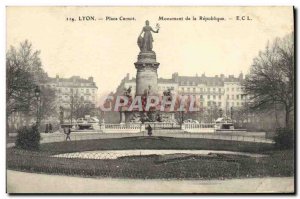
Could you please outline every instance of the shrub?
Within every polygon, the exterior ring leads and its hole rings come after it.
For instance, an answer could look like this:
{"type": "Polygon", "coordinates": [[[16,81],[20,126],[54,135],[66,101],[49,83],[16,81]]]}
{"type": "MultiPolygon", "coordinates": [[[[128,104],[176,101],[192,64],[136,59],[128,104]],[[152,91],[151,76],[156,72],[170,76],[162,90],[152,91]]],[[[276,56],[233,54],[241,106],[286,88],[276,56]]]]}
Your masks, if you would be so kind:
{"type": "Polygon", "coordinates": [[[20,148],[28,150],[35,150],[39,149],[40,141],[40,135],[39,133],[36,125],[31,126],[33,127],[24,127],[18,130],[18,134],[17,136],[16,143],[15,143],[17,148],[20,148]]]}
{"type": "Polygon", "coordinates": [[[293,148],[294,144],[294,133],[292,129],[284,128],[277,128],[276,131],[274,139],[275,143],[275,147],[279,149],[289,149],[293,148]]]}

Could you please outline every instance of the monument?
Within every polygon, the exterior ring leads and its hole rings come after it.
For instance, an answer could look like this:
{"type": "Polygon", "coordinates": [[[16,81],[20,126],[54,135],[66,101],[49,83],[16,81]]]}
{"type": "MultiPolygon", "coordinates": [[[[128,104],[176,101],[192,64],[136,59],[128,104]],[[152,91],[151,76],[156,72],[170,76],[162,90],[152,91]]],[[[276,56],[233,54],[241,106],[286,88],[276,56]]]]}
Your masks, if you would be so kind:
{"type": "MultiPolygon", "coordinates": [[[[137,43],[140,50],[137,58],[137,62],[134,63],[136,70],[137,68],[136,79],[136,89],[135,96],[140,96],[143,100],[149,96],[156,96],[160,97],[158,91],[158,77],[157,70],[160,64],[160,63],[156,61],[156,54],[153,50],[153,38],[152,33],[158,33],[160,28],[158,24],[156,26],[156,31],[151,27],[149,21],[147,20],[138,38],[137,43]]],[[[167,118],[167,120],[174,120],[174,113],[164,113],[160,112],[154,107],[148,111],[139,112],[133,111],[127,111],[121,108],[120,115],[120,123],[135,122],[162,122],[163,118],[167,118]]],[[[131,87],[124,90],[124,96],[128,97],[131,102],[132,97],[131,94],[131,87]]],[[[168,97],[172,100],[172,94],[170,88],[169,90],[164,91],[163,95],[168,97]]]]}
{"type": "Polygon", "coordinates": [[[152,50],[153,48],[153,41],[152,32],[154,33],[158,33],[159,31],[159,26],[157,23],[157,31],[153,30],[149,23],[149,21],[147,20],[138,38],[138,42],[137,42],[140,49],[140,53],[139,53],[137,62],[134,63],[137,70],[136,79],[136,95],[138,96],[149,95],[157,95],[157,78],[158,80],[157,70],[159,66],[160,63],[156,61],[156,55],[154,51],[152,50]],[[142,36],[143,32],[144,34],[142,38],[142,36]]]}

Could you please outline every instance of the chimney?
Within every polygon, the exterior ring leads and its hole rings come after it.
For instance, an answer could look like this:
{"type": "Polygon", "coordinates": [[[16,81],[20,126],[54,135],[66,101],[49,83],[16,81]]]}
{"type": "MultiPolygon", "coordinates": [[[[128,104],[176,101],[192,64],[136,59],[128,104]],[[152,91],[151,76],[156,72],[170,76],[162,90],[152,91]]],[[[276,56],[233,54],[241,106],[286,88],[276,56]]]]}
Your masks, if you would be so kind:
{"type": "Polygon", "coordinates": [[[225,77],[224,74],[220,74],[221,79],[224,80],[225,77]]]}
{"type": "Polygon", "coordinates": [[[241,72],[239,76],[239,79],[242,80],[243,78],[243,73],[241,72]]]}
{"type": "Polygon", "coordinates": [[[91,82],[93,82],[93,77],[92,76],[87,79],[91,82]]]}
{"type": "Polygon", "coordinates": [[[172,74],[172,78],[175,82],[179,82],[179,80],[178,76],[179,76],[177,72],[172,74]]]}
{"type": "Polygon", "coordinates": [[[129,80],[130,76],[129,72],[128,74],[127,72],[126,78],[127,82],[129,80]]]}

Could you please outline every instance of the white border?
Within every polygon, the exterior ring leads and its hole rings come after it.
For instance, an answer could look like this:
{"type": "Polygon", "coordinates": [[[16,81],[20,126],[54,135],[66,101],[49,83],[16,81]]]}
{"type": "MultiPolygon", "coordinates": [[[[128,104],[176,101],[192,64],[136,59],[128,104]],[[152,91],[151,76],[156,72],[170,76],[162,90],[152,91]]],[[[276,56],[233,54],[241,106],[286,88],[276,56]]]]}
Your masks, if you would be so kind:
{"type": "MultiPolygon", "coordinates": [[[[250,1],[240,0],[209,0],[202,1],[184,0],[147,0],[149,1],[141,0],[113,0],[108,1],[100,0],[70,0],[72,1],[64,0],[29,0],[25,1],[17,0],[2,0],[0,3],[0,44],[1,48],[0,55],[1,64],[0,71],[0,86],[1,94],[0,103],[4,111],[5,108],[5,71],[6,33],[6,25],[5,10],[6,6],[87,6],[143,6],[211,6],[290,6],[294,5],[298,10],[298,14],[299,16],[300,1],[294,0],[276,0],[270,1],[254,0],[250,1]]],[[[5,167],[5,148],[6,144],[5,137],[5,111],[0,115],[1,139],[0,137],[1,142],[0,153],[1,157],[0,172],[0,179],[1,183],[0,190],[0,194],[1,198],[6,198],[10,197],[5,193],[6,184],[5,167]]],[[[281,194],[280,198],[286,198],[289,196],[282,196],[281,194]]],[[[296,88],[298,88],[297,93],[299,93],[299,83],[296,88]]],[[[299,21],[300,20],[296,21],[298,28],[299,26],[299,21]]],[[[296,172],[299,173],[299,164],[296,172]]],[[[35,196],[35,198],[40,198],[43,196],[35,196]]],[[[79,198],[86,198],[89,196],[83,196],[79,198]]],[[[299,135],[297,135],[298,138],[297,143],[299,143],[299,135]]],[[[259,198],[263,198],[267,196],[259,196],[259,198]]],[[[300,120],[297,118],[298,125],[300,120]]],[[[297,53],[299,59],[299,50],[297,53]]],[[[299,190],[298,185],[296,190],[300,191],[299,190]]],[[[19,195],[18,198],[22,198],[19,195]]],[[[62,196],[56,198],[62,198],[62,196]]],[[[246,198],[251,197],[247,196],[246,198]]],[[[299,75],[299,68],[298,73],[299,75]]]]}

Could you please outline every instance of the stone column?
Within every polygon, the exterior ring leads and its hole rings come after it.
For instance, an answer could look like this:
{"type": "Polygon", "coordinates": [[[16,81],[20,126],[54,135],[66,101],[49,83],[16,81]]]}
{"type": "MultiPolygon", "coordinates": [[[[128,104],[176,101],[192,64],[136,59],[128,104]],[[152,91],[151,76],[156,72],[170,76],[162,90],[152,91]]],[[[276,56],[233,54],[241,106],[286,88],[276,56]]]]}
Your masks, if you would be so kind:
{"type": "Polygon", "coordinates": [[[137,70],[136,79],[136,96],[141,96],[145,94],[148,90],[150,85],[151,86],[150,93],[151,91],[151,95],[157,95],[158,92],[157,79],[158,78],[157,71],[158,68],[160,63],[156,62],[156,55],[154,51],[149,51],[145,52],[140,52],[138,56],[138,61],[134,63],[137,70]]]}

